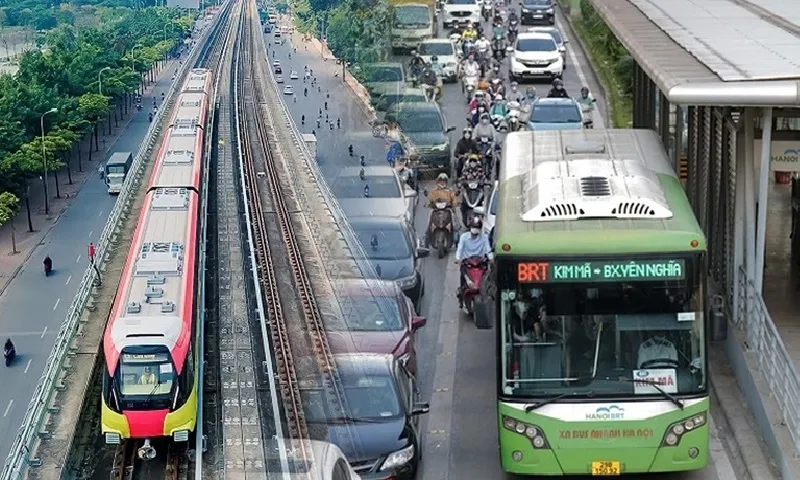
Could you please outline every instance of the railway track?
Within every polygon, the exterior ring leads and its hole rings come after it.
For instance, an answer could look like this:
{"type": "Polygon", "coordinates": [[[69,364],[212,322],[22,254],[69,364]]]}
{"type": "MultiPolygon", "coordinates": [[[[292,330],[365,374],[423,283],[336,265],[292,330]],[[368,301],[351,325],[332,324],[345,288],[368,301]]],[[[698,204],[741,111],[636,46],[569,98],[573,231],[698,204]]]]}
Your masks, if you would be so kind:
{"type": "Polygon", "coordinates": [[[109,478],[113,480],[188,480],[189,466],[188,443],[175,443],[169,442],[167,446],[167,453],[158,460],[143,461],[138,458],[137,453],[136,443],[132,441],[126,441],[117,446],[114,456],[113,465],[109,478]]]}
{"type": "Polygon", "coordinates": [[[254,3],[248,2],[240,36],[238,53],[235,57],[236,81],[236,114],[240,132],[241,169],[244,177],[246,200],[251,212],[251,226],[257,263],[259,286],[264,299],[265,315],[277,371],[278,386],[283,400],[286,426],[293,448],[303,462],[314,461],[309,445],[301,440],[325,438],[324,426],[307,424],[300,389],[300,381],[309,374],[324,380],[326,410],[343,414],[344,397],[338,386],[335,364],[329,347],[321,313],[312,288],[312,277],[303,258],[311,252],[298,235],[299,229],[307,228],[304,215],[290,186],[289,170],[283,162],[290,160],[282,156],[267,120],[269,113],[265,107],[269,78],[262,74],[265,62],[255,35],[260,35],[260,27],[254,3]]]}

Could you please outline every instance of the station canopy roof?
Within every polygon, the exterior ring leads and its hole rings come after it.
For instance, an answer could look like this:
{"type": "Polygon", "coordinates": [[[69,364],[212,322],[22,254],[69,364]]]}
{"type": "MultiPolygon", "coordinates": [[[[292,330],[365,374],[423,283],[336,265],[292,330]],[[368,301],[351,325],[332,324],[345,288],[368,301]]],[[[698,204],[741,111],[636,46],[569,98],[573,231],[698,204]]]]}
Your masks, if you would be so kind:
{"type": "Polygon", "coordinates": [[[800,106],[800,3],[779,0],[733,0],[671,0],[667,2],[656,0],[591,0],[592,5],[647,74],[672,103],[687,105],[743,106],[800,106]]]}

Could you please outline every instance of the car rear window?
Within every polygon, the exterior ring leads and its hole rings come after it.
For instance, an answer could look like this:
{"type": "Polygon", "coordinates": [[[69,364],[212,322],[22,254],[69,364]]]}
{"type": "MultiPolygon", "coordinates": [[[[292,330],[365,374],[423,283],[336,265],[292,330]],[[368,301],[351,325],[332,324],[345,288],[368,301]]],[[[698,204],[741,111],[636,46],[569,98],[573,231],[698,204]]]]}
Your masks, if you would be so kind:
{"type": "Polygon", "coordinates": [[[367,176],[362,181],[360,177],[342,176],[335,180],[332,188],[334,195],[338,198],[346,199],[359,198],[402,198],[402,194],[395,176],[367,176]],[[369,187],[367,192],[364,187],[369,187]]]}
{"type": "Polygon", "coordinates": [[[557,105],[549,104],[535,104],[533,110],[531,117],[531,122],[536,123],[578,123],[582,120],[580,111],[576,104],[557,105]]]}

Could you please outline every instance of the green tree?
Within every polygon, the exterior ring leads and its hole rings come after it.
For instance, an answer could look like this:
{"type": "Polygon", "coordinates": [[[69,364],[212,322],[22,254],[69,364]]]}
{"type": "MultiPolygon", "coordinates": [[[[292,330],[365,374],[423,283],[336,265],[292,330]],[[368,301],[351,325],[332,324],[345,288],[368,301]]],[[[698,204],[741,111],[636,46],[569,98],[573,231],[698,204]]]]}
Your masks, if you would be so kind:
{"type": "Polygon", "coordinates": [[[108,111],[108,101],[107,97],[94,93],[87,93],[78,98],[78,109],[84,119],[92,123],[94,131],[95,150],[99,150],[98,129],[98,123],[108,111]]]}
{"type": "Polygon", "coordinates": [[[12,254],[18,253],[16,246],[16,228],[13,221],[15,216],[19,213],[19,198],[11,192],[0,193],[0,225],[4,225],[10,222],[11,226],[12,254]]]}

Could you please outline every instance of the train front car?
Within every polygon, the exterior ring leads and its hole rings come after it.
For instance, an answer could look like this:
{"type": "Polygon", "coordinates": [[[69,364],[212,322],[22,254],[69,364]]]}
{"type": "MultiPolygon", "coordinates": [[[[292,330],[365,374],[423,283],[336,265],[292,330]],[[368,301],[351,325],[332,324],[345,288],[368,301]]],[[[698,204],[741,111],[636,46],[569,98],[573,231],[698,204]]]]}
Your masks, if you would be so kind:
{"type": "Polygon", "coordinates": [[[105,369],[103,377],[101,426],[106,444],[118,444],[127,439],[144,440],[139,452],[140,458],[151,459],[157,456],[150,439],[169,436],[176,442],[187,442],[197,420],[198,359],[199,325],[195,320],[202,305],[198,298],[199,282],[203,282],[203,272],[198,271],[198,254],[205,239],[199,237],[205,128],[212,87],[211,70],[196,69],[191,71],[177,100],[171,122],[155,160],[154,169],[141,211],[104,337],[105,369]]]}

